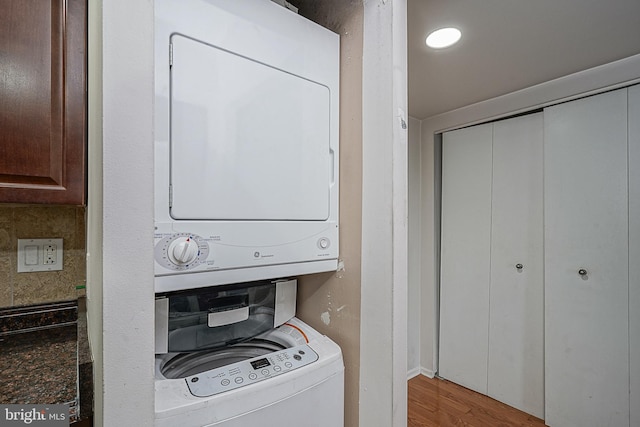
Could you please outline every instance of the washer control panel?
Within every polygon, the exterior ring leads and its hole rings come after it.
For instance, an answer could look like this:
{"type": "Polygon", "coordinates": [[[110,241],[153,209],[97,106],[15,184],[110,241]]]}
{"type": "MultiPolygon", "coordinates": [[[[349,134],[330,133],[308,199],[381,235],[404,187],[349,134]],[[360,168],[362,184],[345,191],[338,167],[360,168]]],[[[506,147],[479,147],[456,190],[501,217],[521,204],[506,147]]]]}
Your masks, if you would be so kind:
{"type": "Polygon", "coordinates": [[[213,369],[202,373],[184,378],[191,393],[197,397],[206,397],[248,385],[286,373],[317,361],[319,357],[308,345],[300,345],[222,367],[213,369]]]}

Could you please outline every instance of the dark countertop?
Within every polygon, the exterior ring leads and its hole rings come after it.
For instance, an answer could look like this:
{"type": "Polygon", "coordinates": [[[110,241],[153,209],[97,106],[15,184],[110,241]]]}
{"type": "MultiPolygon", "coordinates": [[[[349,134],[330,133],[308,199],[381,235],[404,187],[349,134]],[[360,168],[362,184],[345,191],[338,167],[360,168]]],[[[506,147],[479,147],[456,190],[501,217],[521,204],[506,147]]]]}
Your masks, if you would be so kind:
{"type": "Polygon", "coordinates": [[[77,348],[78,352],[78,397],[80,401],[80,409],[79,420],[83,420],[93,415],[93,364],[89,345],[87,327],[86,302],[85,298],[78,299],[78,344],[77,348]]]}
{"type": "Polygon", "coordinates": [[[0,349],[0,375],[2,379],[0,389],[0,402],[14,404],[46,404],[67,403],[75,405],[75,401],[77,397],[76,382],[77,356],[77,329],[75,324],[49,329],[29,332],[2,337],[0,349]]]}
{"type": "Polygon", "coordinates": [[[0,404],[58,404],[63,403],[69,405],[71,422],[91,416],[93,391],[92,376],[92,366],[86,333],[86,319],[83,300],[60,303],[16,308],[0,309],[0,404]]]}
{"type": "Polygon", "coordinates": [[[28,306],[6,308],[0,309],[0,337],[13,334],[17,334],[37,329],[59,326],[67,324],[76,324],[78,317],[78,303],[75,301],[58,303],[28,306]]]}

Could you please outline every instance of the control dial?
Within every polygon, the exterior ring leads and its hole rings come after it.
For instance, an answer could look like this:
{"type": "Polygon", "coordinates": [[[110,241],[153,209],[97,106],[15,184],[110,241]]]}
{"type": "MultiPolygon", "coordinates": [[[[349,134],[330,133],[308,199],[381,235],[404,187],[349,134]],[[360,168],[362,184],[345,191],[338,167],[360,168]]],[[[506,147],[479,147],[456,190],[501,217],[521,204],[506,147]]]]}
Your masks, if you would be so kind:
{"type": "Polygon", "coordinates": [[[206,240],[196,234],[182,233],[168,234],[156,237],[157,239],[154,252],[156,262],[162,267],[170,270],[179,271],[191,270],[207,262],[209,255],[209,246],[206,240]]]}
{"type": "Polygon", "coordinates": [[[167,251],[170,261],[177,265],[183,265],[191,263],[197,258],[199,249],[195,240],[191,239],[191,237],[180,237],[171,242],[167,251]]]}

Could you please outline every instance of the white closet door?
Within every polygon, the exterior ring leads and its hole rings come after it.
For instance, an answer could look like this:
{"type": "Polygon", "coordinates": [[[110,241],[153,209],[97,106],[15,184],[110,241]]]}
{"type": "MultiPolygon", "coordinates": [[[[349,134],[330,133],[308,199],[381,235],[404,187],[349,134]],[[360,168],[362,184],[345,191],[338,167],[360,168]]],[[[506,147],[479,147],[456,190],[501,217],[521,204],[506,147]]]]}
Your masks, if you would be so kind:
{"type": "Polygon", "coordinates": [[[628,266],[627,103],[627,89],[622,89],[545,109],[545,140],[544,151],[545,173],[545,377],[546,423],[554,427],[572,426],[581,427],[629,426],[628,266]]]}
{"type": "Polygon", "coordinates": [[[634,86],[629,89],[629,113],[628,117],[629,129],[629,193],[630,197],[629,204],[629,254],[630,264],[629,301],[630,371],[630,390],[631,426],[640,426],[640,86],[634,86]]]}
{"type": "Polygon", "coordinates": [[[490,255],[492,138],[492,125],[488,124],[445,133],[443,137],[441,251],[441,279],[439,375],[473,390],[487,394],[487,375],[490,255]]]}
{"type": "Polygon", "coordinates": [[[543,113],[538,113],[494,123],[493,156],[490,310],[489,333],[488,395],[496,399],[540,418],[544,418],[543,263],[543,113]]]}

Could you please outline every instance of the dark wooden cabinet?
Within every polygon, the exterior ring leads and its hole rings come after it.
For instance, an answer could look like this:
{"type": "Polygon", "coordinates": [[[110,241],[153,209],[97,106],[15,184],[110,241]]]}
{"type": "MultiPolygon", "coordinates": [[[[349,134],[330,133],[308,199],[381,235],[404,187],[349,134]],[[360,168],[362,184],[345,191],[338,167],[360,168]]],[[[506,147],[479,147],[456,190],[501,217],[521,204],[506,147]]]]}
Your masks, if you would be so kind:
{"type": "Polygon", "coordinates": [[[81,205],[85,203],[86,133],[86,0],[0,0],[0,203],[37,203],[81,205]]]}

